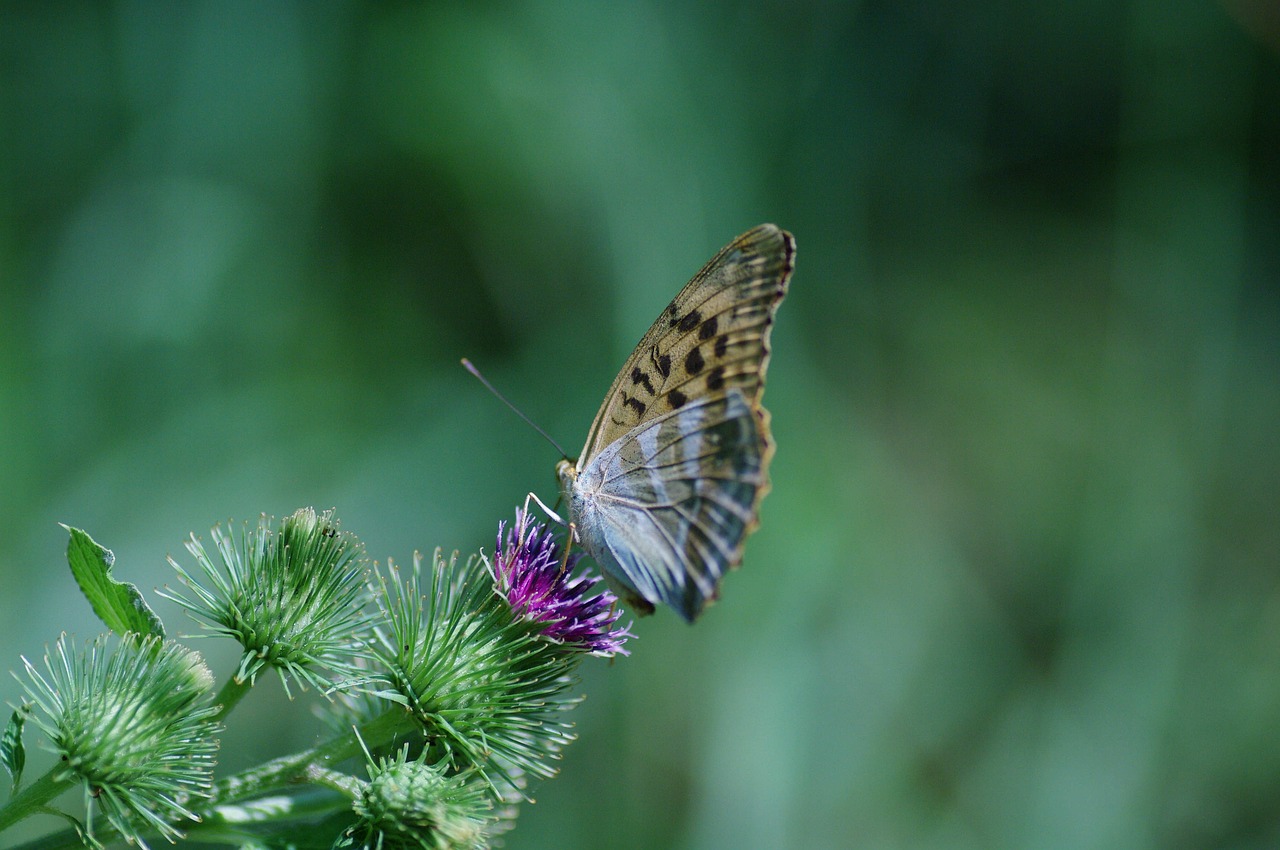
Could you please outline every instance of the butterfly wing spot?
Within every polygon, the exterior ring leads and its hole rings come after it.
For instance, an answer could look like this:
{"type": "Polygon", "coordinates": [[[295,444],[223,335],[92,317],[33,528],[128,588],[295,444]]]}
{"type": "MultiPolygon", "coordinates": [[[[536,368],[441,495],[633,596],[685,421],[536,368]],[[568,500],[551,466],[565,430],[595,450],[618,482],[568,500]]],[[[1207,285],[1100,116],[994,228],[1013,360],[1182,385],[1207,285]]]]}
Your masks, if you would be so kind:
{"type": "Polygon", "coordinates": [[[712,316],[703,322],[699,329],[699,340],[704,341],[716,336],[718,328],[717,316],[712,316]]]}
{"type": "Polygon", "coordinates": [[[699,326],[702,321],[702,317],[701,312],[697,309],[693,309],[677,321],[673,318],[672,325],[682,332],[686,333],[699,326]]]}
{"type": "Polygon", "coordinates": [[[700,373],[705,366],[705,361],[698,347],[694,347],[686,356],[684,363],[685,370],[691,375],[695,376],[700,373]]]}
{"type": "Polygon", "coordinates": [[[631,372],[631,380],[633,385],[642,385],[651,397],[654,395],[655,391],[649,375],[638,366],[634,366],[631,372]]]}
{"type": "Polygon", "coordinates": [[[671,409],[674,410],[681,408],[687,402],[687,398],[683,392],[673,389],[666,396],[671,409]]]}
{"type": "Polygon", "coordinates": [[[629,396],[624,393],[623,396],[624,402],[624,406],[629,407],[635,410],[638,416],[643,417],[647,409],[647,405],[633,396],[629,396]]]}
{"type": "Polygon", "coordinates": [[[714,355],[717,360],[724,358],[727,352],[728,344],[728,334],[717,337],[713,347],[714,355]]]}
{"type": "Polygon", "coordinates": [[[659,354],[656,346],[653,350],[654,355],[653,358],[659,373],[664,380],[670,376],[671,366],[671,359],[669,354],[659,354]]]}
{"type": "Polygon", "coordinates": [[[713,392],[723,389],[725,382],[725,366],[717,366],[708,373],[706,379],[706,385],[708,390],[713,392]]]}

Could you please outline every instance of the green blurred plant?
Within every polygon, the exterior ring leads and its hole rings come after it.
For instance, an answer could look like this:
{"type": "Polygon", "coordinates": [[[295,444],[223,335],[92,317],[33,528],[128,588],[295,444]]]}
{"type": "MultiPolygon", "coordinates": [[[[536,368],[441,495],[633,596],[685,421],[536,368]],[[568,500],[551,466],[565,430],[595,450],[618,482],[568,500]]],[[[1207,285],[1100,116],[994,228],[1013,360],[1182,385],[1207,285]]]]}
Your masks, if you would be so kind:
{"type": "Polygon", "coordinates": [[[415,559],[406,576],[389,562],[386,571],[368,567],[362,544],[329,513],[306,508],[276,524],[266,517],[236,534],[213,528],[211,551],[193,534],[186,546],[198,566],[192,571],[170,559],[184,588],[161,592],[204,623],[210,635],[234,638],[244,648],[239,664],[214,697],[214,676],[197,653],[165,638],[162,624],[135,587],[112,579],[113,555],[80,530],[71,528],[68,558],[80,587],[112,632],[80,648],[64,635],[38,666],[24,658],[26,702],[16,707],[0,742],[0,760],[13,777],[13,795],[0,812],[0,831],[37,812],[62,816],[72,827],[26,845],[33,848],[100,847],[120,839],[146,847],[154,837],[247,847],[483,848],[512,825],[530,780],[552,777],[561,749],[574,739],[564,715],[580,701],[569,693],[582,657],[626,654],[627,628],[619,626],[616,600],[590,575],[565,566],[553,537],[521,511],[513,528],[500,530],[494,557],[415,559]],[[285,688],[315,689],[327,696],[332,736],[320,745],[219,779],[213,771],[223,720],[268,668],[277,671],[285,688]],[[23,787],[23,730],[28,719],[46,735],[60,760],[45,775],[23,787]],[[77,786],[84,792],[84,820],[50,806],[59,794],[77,786]]]}

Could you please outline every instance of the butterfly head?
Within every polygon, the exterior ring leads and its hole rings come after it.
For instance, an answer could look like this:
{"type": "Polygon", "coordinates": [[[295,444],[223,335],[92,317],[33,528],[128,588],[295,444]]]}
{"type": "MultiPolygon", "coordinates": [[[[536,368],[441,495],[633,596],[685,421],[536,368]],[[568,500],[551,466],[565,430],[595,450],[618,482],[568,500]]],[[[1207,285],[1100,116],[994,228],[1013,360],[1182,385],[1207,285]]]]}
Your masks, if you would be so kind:
{"type": "Polygon", "coordinates": [[[567,497],[571,491],[573,483],[576,479],[578,474],[576,464],[568,459],[563,459],[556,464],[556,476],[561,491],[567,497]]]}

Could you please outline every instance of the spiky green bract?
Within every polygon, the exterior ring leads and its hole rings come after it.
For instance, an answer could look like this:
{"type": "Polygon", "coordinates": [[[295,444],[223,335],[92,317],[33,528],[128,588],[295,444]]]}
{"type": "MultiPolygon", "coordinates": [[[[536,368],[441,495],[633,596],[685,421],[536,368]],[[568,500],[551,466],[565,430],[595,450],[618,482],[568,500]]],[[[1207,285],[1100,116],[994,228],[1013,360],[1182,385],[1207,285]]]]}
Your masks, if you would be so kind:
{"type": "Polygon", "coordinates": [[[48,735],[61,758],[63,779],[76,779],[83,787],[88,815],[85,832],[92,837],[94,805],[120,834],[146,848],[139,831],[153,830],[169,840],[182,836],[175,823],[185,820],[199,820],[185,804],[190,798],[206,796],[211,785],[219,727],[212,719],[217,709],[208,702],[214,678],[197,653],[153,636],[143,639],[130,632],[118,640],[103,636],[78,652],[64,635],[44,658],[44,673],[23,657],[27,676],[22,685],[38,710],[31,720],[48,735]]]}
{"type": "Polygon", "coordinates": [[[581,700],[566,693],[575,682],[570,675],[578,656],[566,655],[541,636],[539,624],[512,617],[508,604],[494,592],[491,576],[475,556],[460,565],[455,555],[446,562],[437,551],[429,568],[418,554],[407,580],[390,563],[391,581],[378,572],[379,602],[390,630],[378,629],[376,650],[390,685],[382,695],[407,705],[423,728],[431,754],[447,758],[458,771],[476,767],[500,798],[524,787],[525,777],[552,777],[561,749],[574,738],[563,714],[581,700]]]}
{"type": "Polygon", "coordinates": [[[234,638],[245,649],[234,679],[252,683],[265,666],[275,667],[288,691],[290,677],[323,690],[331,681],[324,671],[346,676],[354,656],[363,651],[369,625],[362,545],[351,535],[338,530],[332,510],[319,514],[306,507],[285,518],[274,533],[271,519],[263,514],[254,530],[244,526],[238,536],[216,527],[210,531],[219,564],[193,534],[185,545],[203,573],[204,585],[170,557],[169,561],[193,598],[172,591],[164,594],[209,624],[210,631],[234,638]]]}
{"type": "Polygon", "coordinates": [[[369,765],[369,783],[363,783],[352,807],[360,819],[334,847],[366,847],[370,850],[482,850],[489,846],[486,829],[492,807],[487,785],[466,774],[451,775],[448,763],[428,764],[425,753],[410,760],[407,744],[392,758],[383,758],[369,765]]]}
{"type": "Polygon", "coordinates": [[[314,711],[318,717],[334,735],[346,735],[354,726],[358,727],[370,722],[383,715],[390,707],[386,698],[371,691],[367,686],[384,680],[372,667],[373,659],[365,657],[356,658],[347,672],[348,679],[330,688],[329,699],[315,707],[314,711]]]}

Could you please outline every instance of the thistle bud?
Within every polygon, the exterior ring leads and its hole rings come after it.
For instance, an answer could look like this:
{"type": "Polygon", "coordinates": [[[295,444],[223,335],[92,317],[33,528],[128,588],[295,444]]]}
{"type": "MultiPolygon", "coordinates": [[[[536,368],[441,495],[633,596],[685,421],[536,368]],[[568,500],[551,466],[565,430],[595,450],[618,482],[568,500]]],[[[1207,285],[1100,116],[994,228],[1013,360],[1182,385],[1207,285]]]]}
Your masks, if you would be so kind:
{"type": "Polygon", "coordinates": [[[26,692],[38,710],[32,719],[50,738],[63,766],[62,781],[77,781],[83,786],[88,814],[86,832],[92,836],[95,808],[123,836],[146,847],[139,833],[150,829],[171,840],[181,835],[175,822],[198,819],[182,801],[206,795],[210,787],[219,727],[211,720],[217,708],[207,703],[213,676],[196,653],[175,644],[129,634],[117,641],[105,636],[78,653],[64,634],[44,660],[44,674],[24,658],[26,692]]]}

